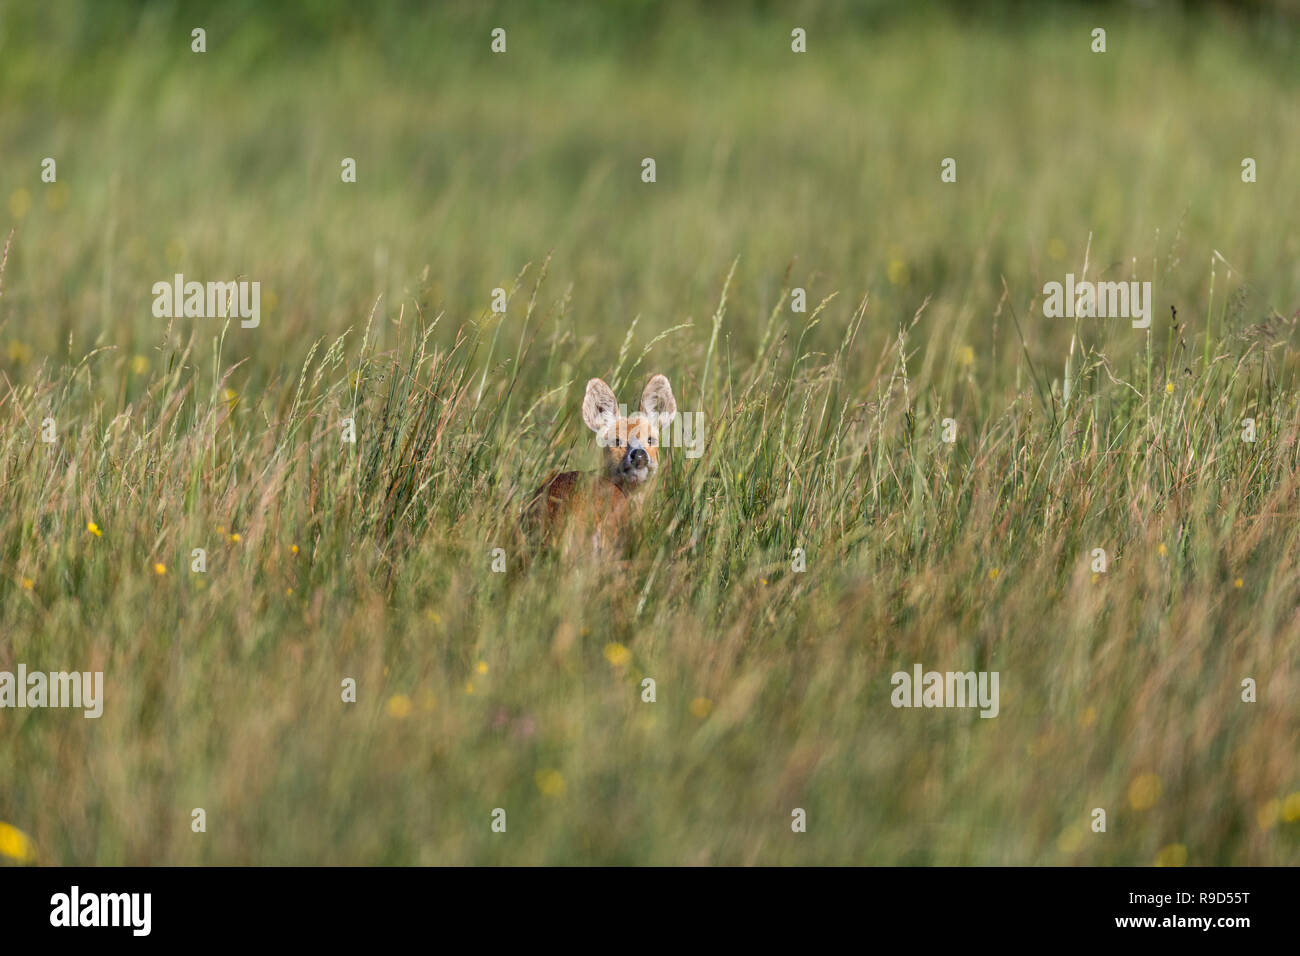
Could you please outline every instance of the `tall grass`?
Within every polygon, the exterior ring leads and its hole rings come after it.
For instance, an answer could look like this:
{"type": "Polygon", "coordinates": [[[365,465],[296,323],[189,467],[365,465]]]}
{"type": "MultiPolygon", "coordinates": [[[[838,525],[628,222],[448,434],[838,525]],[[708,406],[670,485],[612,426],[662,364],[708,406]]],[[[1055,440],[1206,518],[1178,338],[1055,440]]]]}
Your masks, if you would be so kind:
{"type": "MultiPolygon", "coordinates": [[[[201,73],[155,46],[175,22],[143,17],[129,48],[85,60],[96,88],[44,86],[28,52],[0,69],[66,107],[63,200],[0,172],[16,231],[0,300],[0,668],[104,670],[107,701],[98,721],[57,710],[0,711],[0,820],[22,829],[46,863],[1293,863],[1300,859],[1300,606],[1297,371],[1294,183],[1234,181],[1242,148],[1279,159],[1300,147],[1294,113],[1252,118],[1226,108],[1243,97],[1295,93],[1244,34],[1177,19],[1125,20],[1110,65],[1072,60],[1082,22],[1062,13],[1030,27],[889,22],[869,58],[862,31],[810,33],[826,50],[792,65],[759,53],[789,48],[787,23],[757,12],[700,60],[707,15],[680,11],[641,47],[639,73],[594,39],[577,62],[554,22],[516,20],[513,61],[484,65],[444,40],[451,79],[427,84],[434,107],[402,83],[440,69],[390,23],[264,66],[255,32],[201,73]],[[596,465],[578,410],[586,378],[601,374],[629,404],[652,372],[669,374],[680,409],[703,413],[708,439],[699,459],[672,448],[619,559],[531,550],[517,529],[521,504],[552,470],[596,465]],[[246,275],[276,294],[260,329],[148,317],[149,284],[175,270],[201,280],[246,275]],[[1088,276],[1154,278],[1157,311],[1149,334],[1121,320],[1044,320],[1038,288],[1086,261],[1088,276]],[[999,671],[1001,713],[892,708],[890,674],[919,662],[928,669],[999,671]],[[212,139],[157,150],[201,102],[212,139]],[[337,159],[368,141],[356,192],[337,192],[337,159]],[[637,193],[640,157],[659,155],[659,194],[637,193]],[[959,189],[939,193],[938,158],[959,156],[959,189]],[[1192,57],[1165,48],[1170,31],[1196,38],[1192,57]],[[1069,91],[1078,105],[1067,124],[1055,104],[1069,91]],[[937,63],[984,83],[954,86],[937,63]],[[494,314],[486,292],[500,286],[509,306],[494,314]],[[792,809],[808,811],[807,833],[791,832],[792,809]],[[807,312],[791,311],[793,288],[808,290],[807,312]],[[862,119],[862,89],[882,97],[862,119]]],[[[0,144],[42,154],[32,106],[0,112],[0,144]]]]}
{"type": "MultiPolygon", "coordinates": [[[[477,400],[476,360],[501,318],[463,325],[450,348],[428,347],[428,329],[412,323],[402,348],[381,354],[352,336],[319,346],[298,374],[260,396],[228,396],[229,368],[209,387],[182,351],[139,400],[108,416],[91,399],[105,353],[11,391],[12,422],[54,417],[62,431],[52,446],[10,426],[0,449],[7,664],[104,669],[109,683],[104,717],[88,722],[58,711],[9,713],[4,817],[18,817],[49,861],[602,861],[1147,862],[1172,843],[1200,862],[1283,862],[1295,858],[1296,826],[1258,824],[1295,783],[1297,603],[1296,400],[1290,322],[1215,340],[1210,365],[1187,366],[1185,342],[1155,357],[1154,389],[1141,386],[1143,366],[1107,371],[1101,350],[1084,352],[1071,411],[1045,385],[985,401],[972,400],[977,369],[919,377],[908,357],[911,320],[883,339],[861,340],[870,301],[838,297],[803,321],[775,308],[761,350],[675,384],[708,417],[708,446],[697,461],[671,452],[626,560],[523,553],[514,526],[521,498],[577,446],[579,382],[523,407],[508,375],[493,375],[477,400]],[[1002,714],[893,710],[888,675],[917,661],[934,668],[999,670],[1002,714]],[[841,349],[820,354],[798,344],[810,324],[834,321],[844,330],[841,349]],[[1139,812],[1128,801],[1134,778],[1158,776],[1161,800],[1139,812]],[[500,805],[510,816],[509,839],[493,839],[487,814],[500,805]],[[787,827],[791,808],[807,808],[814,825],[797,839],[787,827]],[[859,388],[846,388],[854,356],[875,356],[859,388]],[[1110,809],[1107,835],[1085,829],[1093,806],[1110,809]],[[189,832],[190,808],[208,811],[209,833],[189,832]],[[339,421],[355,416],[360,442],[343,445],[339,421]],[[959,441],[943,443],[938,418],[957,418],[959,441]],[[208,572],[190,573],[191,548],[208,549],[208,572]],[[1259,682],[1259,703],[1240,702],[1244,677],[1259,682]],[[491,573],[492,548],[506,548],[508,574],[491,573]],[[1240,416],[1258,422],[1259,441],[1242,442],[1240,416]],[[358,680],[358,703],[341,703],[343,678],[358,680]],[[1104,575],[1089,571],[1094,547],[1111,556],[1104,575]],[[657,681],[657,702],[640,701],[644,676],[657,681]],[[792,571],[792,549],[806,550],[807,571],[792,571]]],[[[520,360],[554,363],[567,316],[557,307],[520,344],[520,360]]],[[[679,368],[707,368],[706,328],[663,339],[679,368]]]]}

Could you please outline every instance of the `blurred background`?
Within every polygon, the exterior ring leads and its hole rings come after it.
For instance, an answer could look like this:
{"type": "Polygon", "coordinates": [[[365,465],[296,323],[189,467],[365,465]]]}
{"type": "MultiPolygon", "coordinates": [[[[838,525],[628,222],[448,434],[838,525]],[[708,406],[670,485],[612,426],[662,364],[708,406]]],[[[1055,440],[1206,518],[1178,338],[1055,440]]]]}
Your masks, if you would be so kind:
{"type": "MultiPolygon", "coordinates": [[[[685,321],[706,321],[734,258],[731,342],[749,348],[784,285],[805,287],[812,302],[838,289],[843,314],[870,292],[867,329],[891,330],[933,297],[919,332],[930,344],[1018,346],[1009,325],[988,322],[1006,283],[1017,307],[1089,259],[1091,276],[1154,279],[1158,312],[1207,293],[1213,249],[1250,280],[1249,321],[1300,307],[1300,243],[1290,211],[1300,207],[1294,161],[1300,141],[1297,2],[1226,3],[383,3],[137,3],[56,1],[0,5],[0,226],[16,229],[0,312],[0,364],[11,377],[45,357],[71,363],[97,345],[115,345],[120,363],[157,354],[165,325],[150,314],[151,284],[179,272],[202,281],[242,276],[263,283],[263,327],[228,338],[240,388],[262,386],[282,359],[299,361],[316,338],[361,325],[379,296],[379,341],[403,304],[456,323],[484,315],[491,291],[551,255],[548,306],[569,294],[578,360],[609,364],[635,316],[643,337],[685,321]],[[1241,183],[1240,162],[1257,160],[1259,185],[1241,183]],[[957,184],[939,182],[943,158],[957,159],[957,184]],[[57,159],[58,184],[39,180],[45,156],[57,159]],[[489,52],[492,28],[507,30],[506,54],[489,52]],[[357,184],[340,182],[342,158],[356,159],[357,184]],[[792,28],[806,29],[808,53],[791,53],[792,28]],[[190,30],[205,28],[207,53],[191,53],[190,30]],[[1107,53],[1091,53],[1091,30],[1106,29],[1107,53]],[[657,183],[641,182],[642,158],[656,159],[657,183]]],[[[1036,322],[1025,332],[1036,355],[1064,349],[1069,324],[1036,322]]]]}

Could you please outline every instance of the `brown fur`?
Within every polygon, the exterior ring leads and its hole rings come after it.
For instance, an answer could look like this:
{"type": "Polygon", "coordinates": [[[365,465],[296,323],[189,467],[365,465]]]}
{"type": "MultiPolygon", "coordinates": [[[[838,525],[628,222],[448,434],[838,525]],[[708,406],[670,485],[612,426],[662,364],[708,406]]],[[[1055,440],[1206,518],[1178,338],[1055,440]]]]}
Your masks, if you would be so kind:
{"type": "Polygon", "coordinates": [[[676,404],[666,375],[654,375],[643,389],[640,412],[620,418],[614,392],[599,378],[587,383],[582,409],[584,421],[597,436],[605,462],[599,474],[570,471],[552,475],[533,493],[524,509],[523,520],[530,529],[542,528],[548,536],[581,541],[588,540],[599,549],[620,539],[629,519],[637,512],[640,497],[658,472],[659,429],[676,415],[676,404]]]}
{"type": "Polygon", "coordinates": [[[601,476],[579,471],[569,471],[552,475],[536,491],[525,508],[524,519],[530,530],[539,530],[552,539],[580,538],[589,533],[597,544],[610,543],[620,535],[632,511],[630,498],[622,488],[601,476]]]}

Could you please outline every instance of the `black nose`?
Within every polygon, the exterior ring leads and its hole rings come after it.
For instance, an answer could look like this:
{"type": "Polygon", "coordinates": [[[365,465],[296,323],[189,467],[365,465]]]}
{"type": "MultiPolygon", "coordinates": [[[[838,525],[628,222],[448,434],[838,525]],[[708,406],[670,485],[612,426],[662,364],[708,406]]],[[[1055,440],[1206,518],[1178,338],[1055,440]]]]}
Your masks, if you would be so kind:
{"type": "Polygon", "coordinates": [[[634,467],[641,468],[646,466],[648,462],[648,457],[646,451],[641,448],[636,448],[631,451],[630,458],[634,467]]]}

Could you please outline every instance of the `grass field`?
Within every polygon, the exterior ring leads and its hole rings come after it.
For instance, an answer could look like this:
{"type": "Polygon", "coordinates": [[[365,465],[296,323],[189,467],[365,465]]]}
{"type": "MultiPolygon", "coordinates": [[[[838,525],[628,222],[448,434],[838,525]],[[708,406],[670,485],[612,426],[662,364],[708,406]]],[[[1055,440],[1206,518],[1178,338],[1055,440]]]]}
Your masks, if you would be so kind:
{"type": "Polygon", "coordinates": [[[1064,6],[976,17],[911,6],[474,5],[268,14],[258,5],[150,7],[56,1],[0,7],[0,241],[12,231],[0,295],[0,669],[104,671],[104,712],[0,709],[0,858],[9,863],[752,864],[1283,864],[1300,862],[1300,206],[1297,23],[1215,13],[1064,6]],[[586,379],[602,376],[631,404],[651,372],[670,376],[680,409],[704,414],[708,443],[697,460],[671,450],[623,561],[531,551],[515,530],[521,502],[551,470],[597,463],[578,410],[586,379]],[[1153,282],[1153,323],[1044,317],[1042,287],[1067,276],[1153,282]],[[185,278],[261,282],[261,323],[153,316],[152,284],[185,278]],[[1000,713],[892,707],[891,673],[925,669],[999,672],[1000,713]],[[492,28],[507,29],[507,52],[490,52],[492,28]],[[791,52],[792,28],[807,29],[807,53],[791,52]]]}

